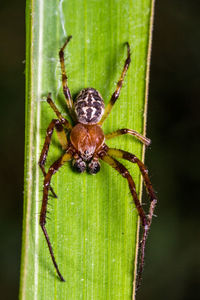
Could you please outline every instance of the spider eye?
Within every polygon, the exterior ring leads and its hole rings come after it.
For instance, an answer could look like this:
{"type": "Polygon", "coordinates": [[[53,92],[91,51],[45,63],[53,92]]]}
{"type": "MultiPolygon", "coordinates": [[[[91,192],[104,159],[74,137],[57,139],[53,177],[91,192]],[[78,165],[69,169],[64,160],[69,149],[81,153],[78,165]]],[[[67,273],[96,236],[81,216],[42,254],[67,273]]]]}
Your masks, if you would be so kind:
{"type": "Polygon", "coordinates": [[[81,159],[76,159],[78,160],[73,160],[72,164],[74,168],[75,168],[77,172],[82,173],[86,170],[86,163],[81,159]]]}
{"type": "Polygon", "coordinates": [[[100,165],[99,161],[93,160],[88,164],[88,172],[91,174],[95,174],[99,172],[100,170],[100,165]]]}

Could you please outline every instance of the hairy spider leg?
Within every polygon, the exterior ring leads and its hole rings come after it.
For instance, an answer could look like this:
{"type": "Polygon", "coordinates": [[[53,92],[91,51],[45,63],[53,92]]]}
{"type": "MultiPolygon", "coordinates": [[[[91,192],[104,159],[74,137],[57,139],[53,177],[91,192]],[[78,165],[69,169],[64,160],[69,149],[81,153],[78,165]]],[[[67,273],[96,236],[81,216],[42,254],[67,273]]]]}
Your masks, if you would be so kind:
{"type": "Polygon", "coordinates": [[[139,140],[147,146],[149,146],[151,144],[151,140],[138,133],[137,131],[131,129],[123,128],[124,129],[120,129],[115,131],[111,133],[106,134],[105,137],[106,140],[114,138],[118,136],[124,135],[125,134],[129,134],[136,137],[139,140]]]}
{"type": "Polygon", "coordinates": [[[119,96],[122,86],[125,76],[129,67],[131,61],[130,54],[130,47],[128,42],[126,43],[127,47],[127,58],[126,58],[123,70],[121,74],[121,76],[117,84],[117,86],[115,92],[113,93],[111,98],[105,109],[104,113],[101,119],[98,124],[101,126],[110,113],[112,109],[112,108],[119,96]]]}
{"type": "Polygon", "coordinates": [[[72,126],[69,121],[64,118],[58,109],[55,104],[52,100],[51,97],[51,93],[49,93],[47,97],[47,101],[51,107],[54,111],[57,116],[62,124],[65,126],[67,130],[71,130],[72,128],[72,126]]]}
{"type": "Polygon", "coordinates": [[[40,215],[40,224],[46,239],[50,253],[54,266],[61,281],[65,281],[59,270],[58,266],[56,262],[53,250],[47,231],[45,226],[46,222],[46,218],[48,199],[48,192],[50,188],[50,184],[53,173],[54,175],[62,165],[66,162],[72,159],[72,154],[67,152],[58,159],[58,160],[52,164],[47,173],[44,179],[44,183],[43,196],[42,205],[40,215]]]}
{"type": "MultiPolygon", "coordinates": [[[[46,134],[45,140],[40,157],[39,161],[39,165],[43,173],[44,177],[46,176],[45,166],[46,158],[48,154],[50,144],[52,136],[55,127],[58,137],[59,141],[61,144],[63,149],[66,149],[68,145],[68,144],[65,132],[63,127],[61,121],[57,119],[53,119],[50,123],[47,129],[46,134]]],[[[53,190],[53,189],[50,185],[50,189],[53,195],[53,196],[57,198],[57,196],[53,190]]]]}
{"type": "MultiPolygon", "coordinates": [[[[128,152],[119,149],[115,149],[109,148],[107,154],[115,157],[124,159],[137,164],[143,177],[146,188],[148,193],[150,197],[150,206],[147,217],[145,215],[143,210],[142,215],[140,209],[138,210],[141,220],[144,231],[143,234],[142,239],[140,242],[141,255],[140,259],[140,263],[137,282],[137,290],[139,287],[141,282],[141,278],[143,270],[144,264],[144,257],[146,241],[149,229],[150,229],[151,224],[154,211],[157,202],[157,198],[154,191],[150,180],[148,175],[148,171],[145,165],[134,155],[128,152]]],[[[136,204],[137,210],[138,208],[136,204]]]]}
{"type": "Polygon", "coordinates": [[[67,78],[64,61],[64,50],[68,43],[72,37],[73,36],[69,36],[61,49],[60,49],[59,53],[60,63],[61,64],[62,80],[63,91],[66,101],[67,105],[70,115],[71,116],[73,120],[75,120],[75,116],[73,106],[73,102],[71,94],[67,84],[67,78]]]}
{"type": "MultiPolygon", "coordinates": [[[[139,199],[137,195],[135,183],[132,177],[126,167],[119,162],[115,159],[109,155],[107,154],[106,156],[102,157],[102,160],[109,164],[112,167],[117,171],[126,179],[127,179],[130,191],[134,202],[139,215],[141,220],[141,222],[144,228],[145,237],[146,237],[146,233],[147,219],[144,211],[140,203],[139,199]]],[[[139,286],[138,283],[137,286],[139,286]]]]}
{"type": "MultiPolygon", "coordinates": [[[[146,216],[144,211],[141,205],[136,192],[136,187],[133,179],[126,167],[114,158],[109,155],[107,151],[107,154],[101,158],[101,159],[107,163],[116,170],[126,179],[127,179],[132,196],[140,217],[143,225],[146,225],[146,216]]],[[[109,148],[108,152],[110,150],[109,148]]]]}

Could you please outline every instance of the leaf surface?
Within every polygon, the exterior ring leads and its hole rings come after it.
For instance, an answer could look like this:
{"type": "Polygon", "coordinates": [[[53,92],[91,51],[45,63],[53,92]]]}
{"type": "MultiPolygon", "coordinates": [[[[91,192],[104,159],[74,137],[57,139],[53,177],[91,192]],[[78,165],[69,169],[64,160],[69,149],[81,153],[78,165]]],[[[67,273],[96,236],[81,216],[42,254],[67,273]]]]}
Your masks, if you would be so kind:
{"type": "MultiPolygon", "coordinates": [[[[145,132],[147,83],[149,46],[152,11],[152,0],[109,0],[105,1],[91,0],[64,0],[59,1],[47,0],[27,0],[26,17],[27,30],[26,85],[26,134],[25,157],[25,190],[21,278],[20,299],[75,299],[103,299],[134,299],[134,276],[137,247],[138,225],[138,216],[130,194],[126,180],[102,161],[100,172],[94,176],[87,174],[78,174],[73,171],[70,163],[66,163],[53,178],[52,185],[59,199],[49,198],[47,229],[60,270],[66,281],[65,283],[59,281],[53,265],[45,239],[39,225],[39,216],[42,197],[43,177],[38,165],[39,158],[48,125],[55,115],[45,100],[48,92],[52,93],[53,100],[64,116],[70,120],[62,91],[61,74],[58,53],[68,35],[74,36],[65,50],[65,64],[68,77],[68,83],[73,99],[82,88],[92,87],[98,90],[107,104],[115,88],[123,67],[127,52],[125,42],[130,42],[132,61],[123,85],[120,96],[103,127],[104,132],[108,133],[121,128],[130,128],[144,134],[145,132]]],[[[109,146],[123,149],[133,153],[142,159],[144,151],[143,146],[131,136],[122,136],[106,142],[109,146]]],[[[46,165],[46,170],[63,152],[54,133],[46,165]]],[[[124,161],[135,181],[138,193],[141,194],[141,177],[137,167],[124,161]]]]}

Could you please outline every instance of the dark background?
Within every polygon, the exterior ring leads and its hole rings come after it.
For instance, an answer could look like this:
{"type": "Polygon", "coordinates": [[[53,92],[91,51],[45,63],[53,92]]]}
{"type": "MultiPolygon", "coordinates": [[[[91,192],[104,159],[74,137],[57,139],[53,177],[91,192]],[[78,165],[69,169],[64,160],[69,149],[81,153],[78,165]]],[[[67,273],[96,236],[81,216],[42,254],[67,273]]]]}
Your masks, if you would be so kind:
{"type": "MultiPolygon", "coordinates": [[[[158,217],[154,218],[147,246],[145,269],[143,277],[143,284],[138,294],[138,300],[145,299],[195,300],[200,299],[200,232],[199,219],[200,201],[199,197],[200,171],[199,161],[200,145],[199,136],[200,124],[199,119],[200,99],[200,0],[158,0],[156,4],[150,82],[147,136],[151,138],[153,143],[146,153],[146,163],[151,171],[151,178],[157,193],[159,201],[156,211],[158,217]]],[[[0,288],[2,299],[10,300],[18,298],[22,220],[23,201],[23,164],[24,142],[24,69],[25,49],[24,1],[11,0],[1,4],[0,17],[1,24],[0,29],[0,58],[1,124],[1,164],[0,181],[1,185],[0,231],[0,288]]]]}

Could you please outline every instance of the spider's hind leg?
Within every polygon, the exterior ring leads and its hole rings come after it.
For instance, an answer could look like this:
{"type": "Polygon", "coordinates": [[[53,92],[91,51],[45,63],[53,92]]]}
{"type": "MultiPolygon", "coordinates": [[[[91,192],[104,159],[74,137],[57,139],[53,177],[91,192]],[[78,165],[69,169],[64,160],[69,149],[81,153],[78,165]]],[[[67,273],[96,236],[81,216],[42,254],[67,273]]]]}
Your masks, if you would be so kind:
{"type": "Polygon", "coordinates": [[[77,119],[75,117],[73,103],[72,97],[70,91],[68,87],[67,80],[68,79],[66,74],[64,58],[64,50],[67,45],[72,37],[73,36],[68,36],[68,37],[62,48],[60,49],[59,54],[60,61],[61,67],[62,77],[62,81],[63,91],[66,101],[69,112],[73,120],[77,119]]]}
{"type": "Polygon", "coordinates": [[[122,86],[125,76],[129,67],[131,61],[130,52],[130,47],[128,42],[126,43],[127,47],[127,58],[126,58],[123,70],[121,74],[121,76],[117,84],[116,90],[115,91],[112,95],[110,100],[106,107],[103,115],[99,123],[97,123],[101,126],[110,113],[112,109],[112,108],[119,96],[122,86]]]}
{"type": "Polygon", "coordinates": [[[69,121],[64,118],[60,112],[51,98],[51,93],[49,93],[47,97],[47,101],[51,107],[54,111],[56,115],[62,124],[67,130],[71,130],[72,128],[72,126],[69,121]]]}

